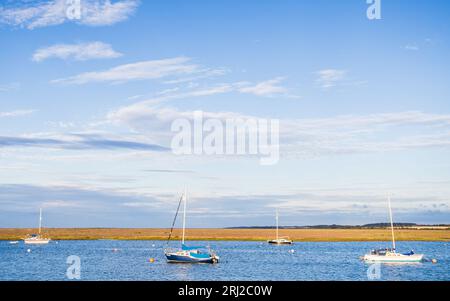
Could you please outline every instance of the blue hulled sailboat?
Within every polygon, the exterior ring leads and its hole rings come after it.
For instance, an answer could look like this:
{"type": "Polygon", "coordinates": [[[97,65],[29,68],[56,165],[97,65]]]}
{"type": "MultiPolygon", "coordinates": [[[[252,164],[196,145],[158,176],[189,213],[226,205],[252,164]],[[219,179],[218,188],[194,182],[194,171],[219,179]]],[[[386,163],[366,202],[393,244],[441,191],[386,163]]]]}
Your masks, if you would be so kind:
{"type": "Polygon", "coordinates": [[[186,189],[184,193],[181,197],[174,220],[172,226],[167,243],[169,243],[171,237],[181,204],[183,202],[183,222],[182,235],[181,248],[177,249],[165,248],[165,255],[169,263],[209,263],[214,264],[219,262],[219,256],[216,255],[214,251],[210,250],[208,247],[188,246],[185,243],[186,214],[187,200],[187,194],[186,189]]]}

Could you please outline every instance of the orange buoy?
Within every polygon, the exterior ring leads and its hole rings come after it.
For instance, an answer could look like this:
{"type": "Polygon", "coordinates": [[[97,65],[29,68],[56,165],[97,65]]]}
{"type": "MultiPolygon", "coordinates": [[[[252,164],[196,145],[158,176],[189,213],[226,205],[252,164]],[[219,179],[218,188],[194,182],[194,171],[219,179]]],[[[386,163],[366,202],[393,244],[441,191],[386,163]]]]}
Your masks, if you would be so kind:
{"type": "Polygon", "coordinates": [[[149,261],[150,263],[154,263],[155,259],[154,258],[150,258],[149,261]]]}

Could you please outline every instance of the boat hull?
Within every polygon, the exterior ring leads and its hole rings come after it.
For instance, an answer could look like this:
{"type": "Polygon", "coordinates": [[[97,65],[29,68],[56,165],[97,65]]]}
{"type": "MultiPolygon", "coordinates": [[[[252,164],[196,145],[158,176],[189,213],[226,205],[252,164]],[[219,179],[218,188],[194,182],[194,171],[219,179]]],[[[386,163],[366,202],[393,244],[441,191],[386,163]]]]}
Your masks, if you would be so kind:
{"type": "Polygon", "coordinates": [[[165,255],[169,263],[203,263],[214,264],[219,262],[219,258],[216,256],[211,256],[203,258],[198,258],[188,255],[182,255],[174,253],[167,253],[165,255]]]}
{"type": "Polygon", "coordinates": [[[366,254],[363,259],[366,261],[371,262],[422,262],[424,255],[422,254],[406,255],[402,254],[388,255],[379,256],[381,255],[376,255],[366,254]]]}
{"type": "Polygon", "coordinates": [[[268,242],[269,244],[280,245],[292,245],[293,243],[293,241],[287,241],[289,240],[284,241],[270,240],[268,242]]]}
{"type": "Polygon", "coordinates": [[[24,242],[25,244],[34,245],[41,245],[48,244],[50,241],[50,239],[38,239],[34,240],[30,239],[29,241],[29,239],[25,239],[24,242]]]}

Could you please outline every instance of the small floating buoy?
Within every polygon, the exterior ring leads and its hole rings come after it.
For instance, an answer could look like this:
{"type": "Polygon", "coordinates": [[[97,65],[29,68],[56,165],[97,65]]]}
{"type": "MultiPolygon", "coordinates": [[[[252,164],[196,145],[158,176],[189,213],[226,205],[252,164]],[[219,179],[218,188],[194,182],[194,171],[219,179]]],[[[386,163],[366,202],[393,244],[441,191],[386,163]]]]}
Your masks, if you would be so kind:
{"type": "Polygon", "coordinates": [[[150,263],[154,263],[155,261],[155,259],[154,258],[150,258],[149,261],[150,263]]]}
{"type": "Polygon", "coordinates": [[[31,249],[27,249],[27,252],[30,253],[31,253],[31,249]]]}
{"type": "Polygon", "coordinates": [[[152,244],[152,247],[155,247],[155,244],[152,244]]]}
{"type": "Polygon", "coordinates": [[[437,259],[433,259],[430,261],[434,264],[438,263],[437,262],[437,259]]]}
{"type": "Polygon", "coordinates": [[[293,250],[292,248],[289,252],[292,254],[296,253],[295,252],[294,248],[293,250]]]}
{"type": "Polygon", "coordinates": [[[118,250],[120,249],[115,248],[111,251],[116,252],[120,251],[118,250]]]}

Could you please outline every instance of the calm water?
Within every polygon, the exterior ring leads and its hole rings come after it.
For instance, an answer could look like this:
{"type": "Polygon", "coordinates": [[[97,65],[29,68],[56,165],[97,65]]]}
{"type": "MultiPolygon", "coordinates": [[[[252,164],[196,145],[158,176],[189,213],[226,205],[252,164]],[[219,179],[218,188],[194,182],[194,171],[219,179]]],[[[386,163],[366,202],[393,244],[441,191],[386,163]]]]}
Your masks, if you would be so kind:
{"type": "MultiPolygon", "coordinates": [[[[165,243],[160,241],[68,241],[52,242],[46,246],[25,246],[22,241],[17,245],[11,245],[3,240],[0,244],[0,280],[65,280],[67,267],[66,258],[72,254],[81,257],[81,280],[367,280],[366,273],[368,266],[358,258],[371,249],[388,245],[384,243],[361,242],[351,243],[297,243],[292,246],[273,246],[259,242],[211,242],[211,247],[217,251],[222,261],[216,265],[187,265],[166,263],[163,253],[165,243]],[[149,262],[149,258],[155,258],[154,264],[149,262]]],[[[439,242],[398,242],[398,248],[405,252],[412,249],[425,254],[428,259],[436,258],[438,263],[381,265],[381,280],[450,280],[450,260],[449,243],[439,242]]],[[[202,245],[198,241],[191,245],[202,245]]]]}

